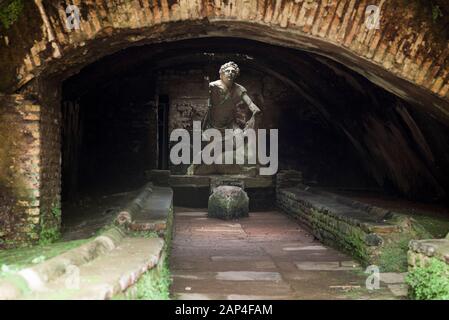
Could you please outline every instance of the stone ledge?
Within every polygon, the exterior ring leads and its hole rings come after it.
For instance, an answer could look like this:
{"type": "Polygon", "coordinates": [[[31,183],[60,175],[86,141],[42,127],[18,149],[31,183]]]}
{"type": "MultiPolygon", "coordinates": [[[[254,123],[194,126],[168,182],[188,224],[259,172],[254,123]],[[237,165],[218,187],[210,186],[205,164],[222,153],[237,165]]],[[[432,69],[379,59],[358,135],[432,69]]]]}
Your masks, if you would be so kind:
{"type": "Polygon", "coordinates": [[[150,196],[153,191],[152,187],[152,183],[147,183],[144,187],[140,193],[138,194],[136,198],[131,201],[118,215],[114,222],[116,224],[120,226],[128,227],[132,222],[132,216],[134,216],[143,208],[145,200],[150,196]]]}
{"type": "Polygon", "coordinates": [[[43,289],[47,283],[55,279],[64,274],[69,266],[80,266],[89,262],[106,253],[111,251],[116,248],[123,239],[125,235],[123,231],[113,226],[91,241],[76,248],[70,250],[60,255],[39,264],[33,267],[26,268],[18,272],[14,281],[9,280],[9,278],[0,281],[0,300],[8,300],[17,299],[21,297],[25,291],[37,291],[43,289]],[[17,286],[17,280],[26,285],[25,289],[17,286]]]}
{"type": "Polygon", "coordinates": [[[110,299],[119,294],[125,291],[137,281],[146,271],[155,267],[159,264],[164,243],[164,239],[156,238],[129,237],[124,239],[118,247],[107,254],[101,256],[87,264],[80,266],[78,270],[78,276],[79,282],[76,287],[71,287],[70,280],[70,274],[62,276],[48,284],[44,290],[36,291],[29,295],[24,296],[25,299],[52,300],[62,299],[67,300],[103,300],[110,299]]]}
{"type": "Polygon", "coordinates": [[[128,204],[115,221],[120,226],[113,226],[104,231],[101,235],[81,246],[68,251],[33,267],[24,269],[11,277],[0,280],[0,300],[25,299],[37,299],[60,298],[57,294],[63,294],[63,299],[107,299],[125,291],[131,286],[148,270],[158,266],[160,262],[167,255],[168,245],[170,241],[173,216],[172,193],[170,195],[170,199],[165,220],[160,219],[143,223],[133,220],[133,216],[137,215],[147,203],[148,198],[152,195],[153,190],[148,183],[135,199],[128,204]],[[57,283],[61,283],[69,268],[78,267],[81,271],[88,269],[90,265],[104,265],[109,256],[113,256],[130,250],[114,250],[118,248],[129,246],[129,241],[145,241],[152,244],[151,255],[140,257],[135,255],[133,264],[129,264],[129,270],[118,270],[112,277],[105,277],[104,281],[93,286],[89,287],[89,283],[75,292],[55,289],[57,283]],[[165,239],[158,238],[148,239],[127,237],[127,231],[156,231],[161,236],[165,239]],[[119,223],[119,216],[124,217],[123,223],[119,223]]]}
{"type": "Polygon", "coordinates": [[[409,249],[407,257],[408,259],[409,268],[421,267],[425,267],[431,258],[435,258],[449,264],[449,234],[445,239],[414,240],[410,241],[409,245],[409,249]]]}
{"type": "Polygon", "coordinates": [[[344,250],[365,264],[379,264],[381,254],[386,247],[393,245],[399,236],[408,235],[413,238],[416,234],[415,229],[419,230],[419,226],[414,223],[412,219],[392,212],[371,206],[339,196],[302,186],[301,187],[277,189],[276,206],[297,219],[316,237],[323,242],[344,250]]]}

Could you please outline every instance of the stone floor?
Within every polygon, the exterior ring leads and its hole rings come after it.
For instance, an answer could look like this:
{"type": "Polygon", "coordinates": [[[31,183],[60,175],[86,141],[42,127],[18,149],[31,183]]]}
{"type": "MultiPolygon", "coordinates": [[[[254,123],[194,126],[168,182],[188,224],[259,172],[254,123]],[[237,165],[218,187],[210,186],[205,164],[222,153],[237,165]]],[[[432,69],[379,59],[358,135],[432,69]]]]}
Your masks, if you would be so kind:
{"type": "Polygon", "coordinates": [[[277,211],[250,213],[250,217],[234,221],[225,221],[207,218],[205,209],[191,209],[176,207],[175,212],[175,226],[170,265],[173,277],[172,294],[174,299],[364,299],[401,299],[405,294],[402,274],[381,274],[380,290],[367,290],[365,283],[368,276],[360,266],[347,255],[321,244],[310,234],[298,225],[296,221],[277,211]]]}

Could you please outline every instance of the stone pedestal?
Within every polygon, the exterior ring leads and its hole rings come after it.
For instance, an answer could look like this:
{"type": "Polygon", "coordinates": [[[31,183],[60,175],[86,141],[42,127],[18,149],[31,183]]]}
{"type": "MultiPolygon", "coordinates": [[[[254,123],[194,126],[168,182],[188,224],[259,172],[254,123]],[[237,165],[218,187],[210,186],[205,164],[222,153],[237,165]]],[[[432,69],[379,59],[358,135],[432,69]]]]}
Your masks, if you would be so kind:
{"type": "Polygon", "coordinates": [[[248,217],[249,209],[249,199],[246,193],[242,188],[235,186],[220,186],[215,188],[212,194],[209,198],[208,207],[208,216],[210,217],[224,219],[224,220],[235,219],[243,217],[248,217]]]}

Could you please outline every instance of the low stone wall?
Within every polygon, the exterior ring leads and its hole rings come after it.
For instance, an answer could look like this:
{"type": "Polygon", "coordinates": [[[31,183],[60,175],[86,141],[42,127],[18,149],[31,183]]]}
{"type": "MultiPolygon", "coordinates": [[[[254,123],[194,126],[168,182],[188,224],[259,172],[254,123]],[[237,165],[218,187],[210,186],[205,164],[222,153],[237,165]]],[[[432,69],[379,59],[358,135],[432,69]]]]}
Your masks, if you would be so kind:
{"type": "MultiPolygon", "coordinates": [[[[144,274],[150,270],[164,268],[169,252],[172,235],[173,221],[173,205],[172,194],[167,200],[163,209],[166,213],[164,220],[156,216],[152,220],[150,216],[145,222],[140,222],[141,215],[139,210],[149,211],[146,203],[153,193],[151,185],[147,184],[142,190],[137,197],[125,206],[115,221],[115,225],[111,225],[97,237],[82,245],[34,266],[22,270],[17,273],[0,279],[0,300],[21,299],[53,299],[52,297],[64,297],[64,299],[108,299],[117,295],[121,295],[135,285],[144,274]],[[145,256],[140,265],[132,265],[134,269],[128,270],[118,279],[108,279],[107,283],[101,283],[93,290],[83,288],[69,292],[46,290],[50,285],[68,273],[68,268],[73,267],[83,268],[89,263],[94,263],[97,259],[101,259],[121,245],[128,239],[144,237],[141,232],[156,232],[159,237],[146,239],[154,246],[151,256],[145,256]]],[[[83,284],[90,283],[82,280],[83,284]]]]}
{"type": "Polygon", "coordinates": [[[21,299],[24,295],[34,291],[38,291],[43,289],[47,283],[65,274],[69,266],[74,266],[78,267],[95,259],[101,255],[108,253],[117,247],[122,241],[125,236],[123,230],[113,227],[105,231],[101,235],[81,246],[70,250],[62,254],[52,258],[33,267],[27,268],[20,271],[16,274],[0,279],[0,300],[6,300],[21,299]]]}
{"type": "MultiPolygon", "coordinates": [[[[410,239],[423,236],[423,231],[407,217],[385,210],[367,205],[338,196],[319,192],[304,186],[292,188],[281,188],[277,189],[276,203],[279,208],[295,218],[313,234],[316,238],[325,243],[343,250],[353,256],[366,265],[372,264],[379,265],[384,264],[382,254],[392,247],[397,246],[400,239],[410,239]]],[[[403,251],[404,259],[407,252],[403,251]]]]}
{"type": "MultiPolygon", "coordinates": [[[[174,213],[173,202],[172,202],[166,219],[164,222],[164,229],[155,229],[164,240],[164,244],[159,258],[157,262],[154,267],[147,270],[140,277],[136,279],[134,283],[129,286],[126,290],[116,295],[114,298],[115,299],[133,300],[140,299],[138,290],[139,282],[140,281],[144,280],[143,277],[153,271],[152,280],[157,281],[161,280],[158,278],[163,277],[164,268],[168,268],[168,260],[170,255],[172,239],[173,239],[173,233],[174,213]]],[[[132,230],[132,224],[131,227],[132,230]]]]}

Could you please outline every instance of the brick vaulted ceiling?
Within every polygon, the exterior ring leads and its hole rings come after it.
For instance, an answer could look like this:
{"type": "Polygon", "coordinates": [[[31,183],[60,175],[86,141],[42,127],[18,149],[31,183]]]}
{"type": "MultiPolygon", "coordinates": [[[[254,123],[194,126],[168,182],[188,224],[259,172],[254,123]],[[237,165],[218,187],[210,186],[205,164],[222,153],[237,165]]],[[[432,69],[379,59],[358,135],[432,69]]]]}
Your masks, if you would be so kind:
{"type": "Polygon", "coordinates": [[[248,1],[238,0],[219,1],[203,0],[154,1],[150,0],[104,0],[73,1],[80,8],[81,16],[80,30],[67,30],[65,9],[69,1],[51,0],[24,1],[24,8],[18,20],[8,29],[0,29],[0,70],[0,91],[7,93],[16,91],[36,77],[54,75],[64,79],[101,57],[131,46],[183,39],[214,36],[238,37],[296,48],[320,54],[344,64],[389,91],[409,101],[421,104],[422,108],[443,122],[449,123],[449,47],[446,34],[442,34],[432,20],[432,16],[424,15],[421,1],[385,0],[360,1],[352,0],[252,0],[248,1]],[[367,5],[378,5],[381,9],[380,29],[369,30],[365,24],[367,5]]]}

